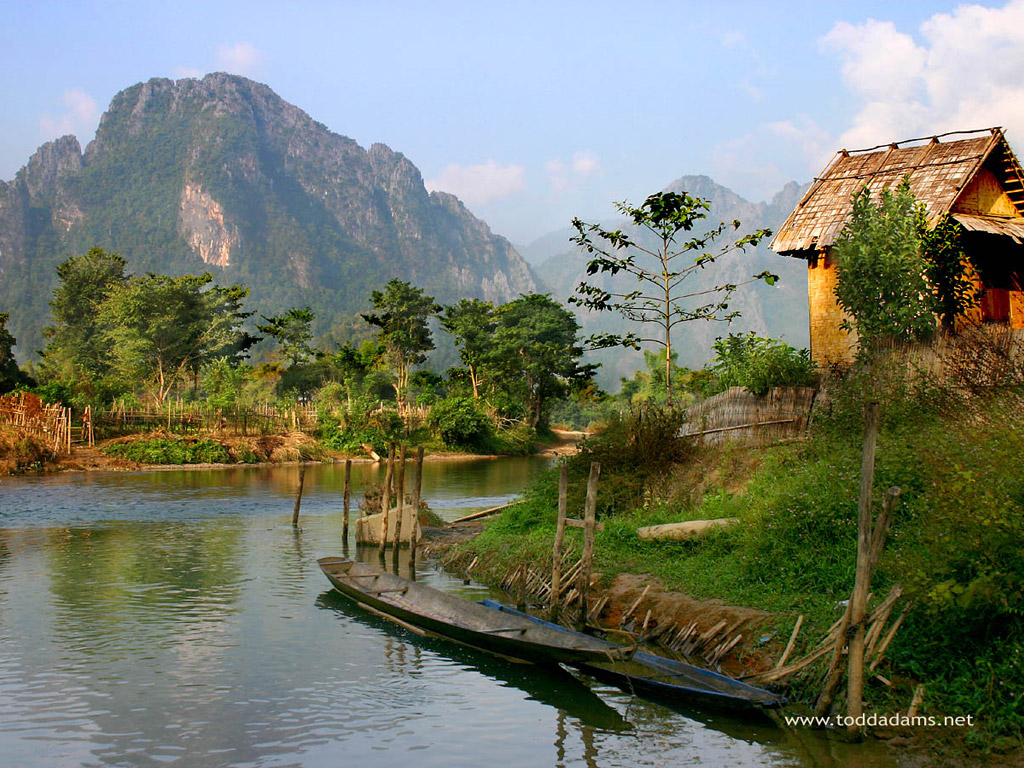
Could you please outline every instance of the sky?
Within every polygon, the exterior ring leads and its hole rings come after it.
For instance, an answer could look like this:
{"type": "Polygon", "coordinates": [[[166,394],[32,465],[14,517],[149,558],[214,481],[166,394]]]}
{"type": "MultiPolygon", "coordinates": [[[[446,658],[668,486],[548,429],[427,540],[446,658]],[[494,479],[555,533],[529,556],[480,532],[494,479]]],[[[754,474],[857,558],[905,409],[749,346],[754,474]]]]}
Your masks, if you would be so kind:
{"type": "Polygon", "coordinates": [[[948,131],[1004,126],[1011,145],[1024,141],[1024,1],[938,2],[670,0],[558,2],[340,0],[336,2],[178,0],[174,3],[0,0],[0,49],[5,53],[0,75],[0,179],[10,180],[41,143],[71,132],[86,146],[111,98],[120,90],[154,77],[199,77],[210,71],[227,71],[260,81],[331,129],[366,146],[382,141],[418,166],[429,188],[453,192],[498,233],[521,245],[568,225],[573,218],[607,219],[615,201],[638,202],[683,175],[706,174],[751,201],[767,200],[789,181],[808,182],[839,148],[855,149],[948,131]]]}

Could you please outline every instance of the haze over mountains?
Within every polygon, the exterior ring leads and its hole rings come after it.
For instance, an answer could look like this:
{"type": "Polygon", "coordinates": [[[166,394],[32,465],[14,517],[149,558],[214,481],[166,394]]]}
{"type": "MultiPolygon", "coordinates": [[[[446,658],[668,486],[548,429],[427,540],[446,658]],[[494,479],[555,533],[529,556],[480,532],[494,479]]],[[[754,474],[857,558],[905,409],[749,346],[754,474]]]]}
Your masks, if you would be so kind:
{"type": "MultiPolygon", "coordinates": [[[[569,246],[570,229],[553,233],[524,248],[533,270],[507,240],[495,234],[451,194],[425,191],[420,171],[401,154],[380,143],[367,150],[328,129],[263,85],[242,77],[218,73],[200,79],[155,79],[129,87],[114,97],[86,151],[69,135],[41,146],[11,182],[0,182],[0,310],[12,314],[8,327],[17,338],[19,358],[27,359],[45,344],[42,334],[59,262],[97,246],[123,254],[131,271],[176,274],[212,272],[218,284],[243,283],[252,288],[248,308],[264,315],[307,304],[317,312],[316,334],[340,342],[365,327],[357,313],[368,309],[370,292],[394,277],[411,282],[446,303],[468,296],[500,303],[539,289],[564,302],[582,276],[586,260],[569,246]]],[[[745,315],[741,328],[784,337],[794,345],[806,345],[806,277],[802,263],[769,253],[766,243],[753,252],[720,263],[713,282],[736,281],[767,268],[782,275],[781,285],[743,290],[734,305],[745,315]]],[[[740,218],[745,231],[780,225],[802,192],[794,182],[767,203],[750,203],[704,176],[682,177],[668,187],[714,201],[709,223],[740,218]]],[[[686,329],[680,363],[696,365],[707,359],[711,341],[729,330],[716,323],[686,329]]],[[[600,378],[606,387],[641,364],[640,355],[617,352],[600,355],[608,366],[600,378]]],[[[617,317],[580,314],[586,332],[623,329],[617,317]]]]}
{"type": "Polygon", "coordinates": [[[470,295],[502,303],[537,287],[528,267],[508,242],[493,233],[451,194],[426,192],[419,171],[406,157],[379,143],[367,150],[321,125],[263,85],[241,77],[217,73],[196,81],[156,79],[127,88],[115,97],[83,155],[76,137],[67,136],[42,146],[11,182],[0,184],[0,307],[11,313],[10,329],[19,341],[19,353],[39,349],[58,262],[96,246],[122,253],[132,271],[173,274],[213,272],[219,283],[245,282],[252,290],[249,306],[266,315],[293,306],[312,305],[318,316],[317,332],[344,336],[357,311],[368,307],[370,292],[394,276],[412,282],[444,302],[470,295]]]}

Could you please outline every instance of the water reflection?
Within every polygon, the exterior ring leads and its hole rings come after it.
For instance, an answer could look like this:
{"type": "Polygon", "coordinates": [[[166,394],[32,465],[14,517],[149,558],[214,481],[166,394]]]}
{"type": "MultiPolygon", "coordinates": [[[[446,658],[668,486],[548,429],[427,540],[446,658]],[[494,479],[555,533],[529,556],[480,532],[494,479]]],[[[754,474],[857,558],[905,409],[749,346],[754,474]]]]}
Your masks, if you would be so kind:
{"type": "MultiPolygon", "coordinates": [[[[414,759],[418,768],[501,765],[620,766],[693,764],[724,765],[855,765],[854,759],[803,733],[799,742],[789,734],[671,710],[595,685],[586,678],[513,665],[461,647],[438,646],[338,603],[315,562],[318,557],[343,552],[341,513],[342,466],[308,469],[299,531],[289,526],[297,467],[154,473],[11,478],[0,485],[0,763],[28,768],[79,766],[305,766],[352,764],[374,768],[414,759]]],[[[542,462],[427,464],[424,495],[433,503],[482,507],[518,492],[525,476],[543,467],[542,462]]],[[[490,591],[410,560],[403,549],[398,572],[472,600],[490,596],[490,591]]],[[[364,465],[355,472],[356,492],[379,471],[364,465]]],[[[376,564],[375,548],[358,553],[376,564]]]]}

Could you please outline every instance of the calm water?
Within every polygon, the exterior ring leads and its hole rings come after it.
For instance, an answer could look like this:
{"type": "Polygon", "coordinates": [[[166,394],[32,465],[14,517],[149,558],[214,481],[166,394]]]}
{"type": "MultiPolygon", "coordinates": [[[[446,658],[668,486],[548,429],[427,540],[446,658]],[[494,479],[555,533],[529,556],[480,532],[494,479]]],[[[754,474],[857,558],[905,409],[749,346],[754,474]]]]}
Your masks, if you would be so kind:
{"type": "MultiPolygon", "coordinates": [[[[321,466],[307,469],[300,532],[289,527],[298,468],[284,467],[16,478],[0,480],[0,766],[34,768],[89,766],[400,766],[711,766],[888,766],[878,749],[859,750],[782,730],[769,721],[746,722],[694,712],[676,712],[580,678],[501,661],[443,641],[424,639],[367,614],[330,591],[315,559],[341,552],[341,466],[321,466]]],[[[448,519],[509,500],[545,465],[539,459],[426,464],[423,496],[448,519]]],[[[489,594],[420,564],[417,578],[470,598],[489,594]]],[[[379,479],[377,468],[359,464],[352,469],[356,488],[379,479]]]]}

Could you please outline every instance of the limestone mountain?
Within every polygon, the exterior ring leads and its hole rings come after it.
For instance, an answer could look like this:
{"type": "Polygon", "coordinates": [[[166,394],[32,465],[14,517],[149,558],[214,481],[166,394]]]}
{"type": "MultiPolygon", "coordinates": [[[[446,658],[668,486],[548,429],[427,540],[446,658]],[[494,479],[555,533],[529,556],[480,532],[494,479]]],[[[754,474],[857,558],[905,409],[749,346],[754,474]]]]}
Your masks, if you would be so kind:
{"type": "MultiPolygon", "coordinates": [[[[711,346],[717,337],[750,331],[784,340],[797,347],[807,346],[808,322],[806,268],[802,261],[781,257],[768,249],[769,240],[765,240],[757,248],[725,257],[694,277],[693,285],[706,288],[727,283],[740,283],[765,270],[781,276],[775,287],[759,283],[741,288],[734,295],[730,308],[741,311],[741,317],[730,324],[699,321],[682,324],[673,332],[673,349],[679,352],[678,364],[694,367],[702,366],[713,354],[711,346]]],[[[683,192],[712,202],[703,232],[722,221],[740,220],[741,228],[732,238],[761,228],[778,229],[807,188],[791,181],[768,202],[752,203],[706,176],[683,176],[667,186],[666,191],[683,192]]],[[[527,246],[534,259],[547,257],[535,267],[538,276],[552,291],[554,296],[565,301],[582,279],[621,292],[637,289],[636,281],[629,276],[586,275],[587,255],[568,241],[576,230],[568,229],[542,238],[527,246]]],[[[617,349],[594,352],[591,359],[603,363],[598,378],[603,387],[617,388],[618,379],[643,366],[641,353],[617,349]]],[[[576,307],[575,311],[585,333],[622,333],[638,330],[613,312],[599,313],[576,307]]],[[[654,246],[626,220],[600,223],[607,228],[621,228],[644,245],[654,246]]],[[[726,231],[715,242],[720,246],[729,243],[731,231],[726,231]]],[[[638,206],[643,200],[631,200],[638,206]]]]}
{"type": "Polygon", "coordinates": [[[379,143],[366,150],[352,140],[332,132],[265,86],[239,76],[216,73],[200,79],[152,79],[116,94],[85,152],[71,135],[41,146],[11,182],[0,182],[0,311],[9,311],[21,358],[40,348],[58,263],[95,245],[124,255],[131,271],[176,274],[212,272],[220,284],[240,282],[251,287],[249,308],[266,315],[295,306],[312,305],[318,316],[317,332],[343,339],[355,323],[355,313],[368,307],[370,291],[394,277],[414,283],[446,303],[468,295],[502,303],[537,287],[529,268],[508,241],[495,235],[451,194],[426,192],[420,172],[406,157],[379,143]]]}

